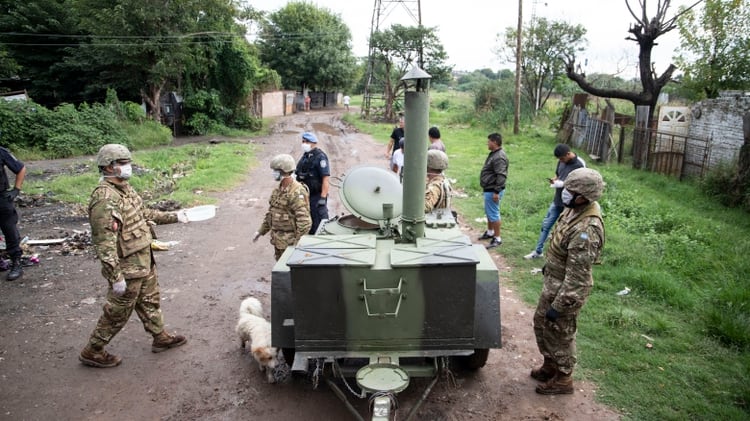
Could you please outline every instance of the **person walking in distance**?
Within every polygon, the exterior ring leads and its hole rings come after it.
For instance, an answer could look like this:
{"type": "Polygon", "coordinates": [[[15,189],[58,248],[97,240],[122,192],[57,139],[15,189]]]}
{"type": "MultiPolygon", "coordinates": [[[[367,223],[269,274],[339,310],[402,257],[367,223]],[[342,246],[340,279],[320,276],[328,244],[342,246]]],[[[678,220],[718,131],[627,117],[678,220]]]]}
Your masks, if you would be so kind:
{"type": "Polygon", "coordinates": [[[297,244],[301,237],[309,232],[312,224],[310,212],[309,194],[307,186],[297,181],[292,177],[295,167],[295,162],[293,156],[286,154],[281,154],[276,156],[271,160],[270,167],[273,171],[273,178],[280,183],[274,188],[269,201],[269,208],[259,229],[253,237],[253,242],[257,241],[259,237],[269,232],[271,233],[271,242],[275,250],[275,260],[279,259],[288,246],[293,246],[297,244]]]}
{"type": "Polygon", "coordinates": [[[558,144],[553,151],[554,155],[558,160],[555,173],[555,177],[548,179],[550,187],[555,188],[555,192],[553,200],[549,207],[546,215],[542,222],[541,231],[535,249],[530,253],[524,256],[524,259],[530,260],[542,257],[543,247],[550,231],[564,208],[561,196],[563,188],[563,183],[569,173],[576,169],[581,168],[586,166],[584,161],[571,151],[568,145],[562,144],[558,144]]]}
{"type": "Polygon", "coordinates": [[[312,222],[309,233],[314,235],[321,221],[328,219],[327,199],[329,191],[330,165],[327,156],[322,150],[318,148],[318,139],[313,133],[305,132],[302,136],[302,143],[303,155],[298,162],[296,168],[297,180],[303,183],[309,188],[310,211],[312,222]]]}
{"type": "Polygon", "coordinates": [[[88,208],[93,244],[102,267],[101,273],[108,283],[107,300],[97,324],[79,358],[82,363],[89,366],[103,368],[115,367],[121,363],[121,358],[108,353],[104,348],[125,325],[134,309],[145,329],[153,338],[151,351],[157,353],[185,344],[187,340],[183,335],[169,335],[165,329],[161,307],[160,291],[153,254],[151,250],[152,235],[150,223],[163,224],[180,222],[187,223],[188,219],[184,210],[176,212],[163,212],[146,208],[141,198],[128,182],[132,174],[131,153],[123,144],[108,144],[101,147],[96,158],[101,178],[99,185],[92,192],[88,208]]]}
{"type": "Polygon", "coordinates": [[[536,388],[536,392],[544,395],[570,394],[574,392],[572,374],[577,361],[576,346],[577,318],[593,287],[592,265],[598,262],[605,243],[605,232],[598,200],[604,191],[604,181],[597,171],[587,168],[573,170],[564,182],[562,200],[565,207],[551,235],[550,243],[545,258],[543,287],[533,318],[533,327],[538,348],[544,359],[542,366],[531,370],[531,377],[541,382],[536,388]]]}
{"type": "Polygon", "coordinates": [[[346,110],[346,112],[349,112],[350,101],[351,99],[349,95],[344,95],[343,98],[343,104],[346,110]]]}
{"type": "Polygon", "coordinates": [[[8,149],[0,147],[0,193],[0,226],[6,245],[6,252],[11,261],[9,270],[6,280],[11,281],[19,279],[23,274],[23,269],[21,258],[23,253],[20,244],[20,234],[17,226],[18,222],[18,214],[14,202],[20,193],[26,174],[26,168],[23,162],[19,161],[8,149]],[[7,176],[6,167],[15,174],[15,178],[12,190],[7,176]]]}
{"type": "Polygon", "coordinates": [[[483,190],[484,204],[485,212],[487,219],[487,230],[478,238],[481,240],[489,239],[490,240],[486,247],[493,248],[502,244],[500,229],[501,225],[500,204],[505,192],[506,182],[508,171],[508,160],[507,156],[502,148],[502,136],[498,133],[492,133],[488,136],[487,145],[489,152],[480,174],[480,184],[483,190]]]}

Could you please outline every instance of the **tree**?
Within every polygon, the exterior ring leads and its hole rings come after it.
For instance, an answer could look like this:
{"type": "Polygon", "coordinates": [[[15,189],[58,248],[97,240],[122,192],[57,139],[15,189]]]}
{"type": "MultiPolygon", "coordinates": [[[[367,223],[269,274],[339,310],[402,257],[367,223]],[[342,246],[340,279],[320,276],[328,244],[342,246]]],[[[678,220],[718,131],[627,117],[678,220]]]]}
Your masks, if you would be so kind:
{"type": "Polygon", "coordinates": [[[645,0],[639,0],[640,14],[636,14],[630,5],[630,0],[624,0],[631,15],[636,22],[630,25],[628,32],[633,36],[626,38],[639,44],[639,68],[641,88],[640,92],[603,88],[596,86],[586,78],[584,73],[576,71],[575,55],[567,56],[566,75],[572,80],[583,90],[594,95],[607,98],[617,98],[627,100],[633,103],[635,107],[640,106],[649,106],[649,120],[652,118],[658,97],[662,89],[671,79],[676,67],[672,63],[660,76],[656,76],[655,71],[652,66],[651,55],[656,40],[662,35],[676,28],[676,21],[683,14],[697,5],[701,0],[682,10],[672,17],[667,17],[667,12],[670,6],[671,0],[658,0],[655,15],[649,19],[645,0]]]}
{"type": "Polygon", "coordinates": [[[67,83],[66,75],[53,70],[53,66],[63,60],[66,54],[66,46],[77,45],[80,41],[78,34],[75,14],[69,8],[67,0],[42,0],[30,2],[0,0],[0,39],[7,56],[0,52],[4,64],[8,66],[4,72],[8,76],[17,76],[29,82],[27,90],[31,97],[39,104],[57,105],[68,97],[77,94],[79,87],[72,83],[67,83]]]}
{"type": "MultiPolygon", "coordinates": [[[[180,88],[184,77],[192,75],[192,79],[207,77],[223,54],[238,52],[231,46],[237,38],[242,38],[243,28],[234,21],[240,15],[232,0],[183,0],[178,2],[167,0],[77,0],[72,2],[80,19],[79,29],[90,36],[86,44],[74,50],[61,67],[79,69],[86,74],[96,73],[87,87],[90,91],[114,88],[126,95],[136,92],[148,106],[151,118],[160,121],[160,97],[163,90],[180,88]]],[[[245,91],[245,87],[241,84],[235,89],[245,91]]],[[[230,82],[239,83],[237,78],[229,78],[230,82]]]]}
{"type": "Polygon", "coordinates": [[[681,55],[676,58],[677,65],[684,71],[682,82],[686,91],[691,92],[693,99],[700,99],[704,97],[716,98],[721,90],[742,90],[750,88],[750,36],[750,0],[706,0],[701,14],[689,10],[678,23],[682,42],[681,55]]]}
{"type": "MultiPolygon", "coordinates": [[[[521,73],[523,92],[533,106],[535,112],[543,108],[553,89],[553,81],[557,78],[566,74],[565,57],[575,56],[576,51],[581,51],[583,46],[586,42],[585,37],[586,29],[580,25],[572,25],[562,21],[550,21],[545,18],[539,18],[528,24],[523,30],[524,35],[522,43],[521,73]]],[[[507,57],[507,61],[516,62],[515,54],[518,32],[516,28],[508,27],[505,32],[504,47],[499,51],[507,57]]]]}
{"type": "Polygon", "coordinates": [[[281,76],[283,86],[289,89],[297,89],[304,90],[307,86],[317,90],[324,90],[348,87],[352,85],[356,64],[351,47],[351,33],[340,17],[327,10],[309,3],[293,2],[268,16],[268,20],[262,21],[258,44],[261,60],[281,76]]]}
{"type": "Polygon", "coordinates": [[[431,83],[437,83],[448,81],[450,77],[451,68],[444,63],[447,58],[445,50],[436,33],[436,29],[422,26],[414,26],[410,27],[394,24],[389,29],[373,33],[370,40],[375,62],[376,78],[384,83],[385,107],[384,118],[390,120],[394,119],[394,103],[404,92],[404,85],[398,81],[412,66],[417,66],[421,55],[422,69],[432,76],[431,83]]]}

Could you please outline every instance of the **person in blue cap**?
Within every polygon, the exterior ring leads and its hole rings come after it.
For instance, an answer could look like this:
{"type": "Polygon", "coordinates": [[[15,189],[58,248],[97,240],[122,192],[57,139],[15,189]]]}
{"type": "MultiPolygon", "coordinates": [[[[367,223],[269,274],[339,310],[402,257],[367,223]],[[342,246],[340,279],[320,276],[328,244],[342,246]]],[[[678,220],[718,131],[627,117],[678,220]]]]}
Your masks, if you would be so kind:
{"type": "Polygon", "coordinates": [[[312,219],[312,225],[310,230],[310,234],[315,234],[321,221],[328,219],[327,201],[329,190],[330,167],[328,157],[322,150],[317,147],[318,141],[317,137],[311,132],[306,132],[302,134],[302,143],[303,155],[298,162],[296,169],[297,180],[307,185],[310,195],[310,212],[312,219]]]}

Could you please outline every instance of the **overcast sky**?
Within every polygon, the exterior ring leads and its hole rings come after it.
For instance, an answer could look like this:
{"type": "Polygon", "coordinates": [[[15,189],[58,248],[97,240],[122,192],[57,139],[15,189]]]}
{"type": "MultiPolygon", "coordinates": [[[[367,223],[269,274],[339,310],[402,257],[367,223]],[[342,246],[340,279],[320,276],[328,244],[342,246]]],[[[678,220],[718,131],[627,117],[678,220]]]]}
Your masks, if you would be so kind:
{"type": "MultiPolygon", "coordinates": [[[[518,14],[518,2],[514,0],[491,1],[487,0],[421,0],[423,26],[438,27],[438,34],[449,56],[448,63],[458,70],[515,68],[513,63],[502,63],[493,51],[498,45],[497,35],[504,33],[506,27],[516,27],[518,14]]],[[[582,24],[587,30],[588,47],[579,57],[579,61],[586,64],[585,73],[614,73],[620,71],[619,76],[629,79],[637,76],[637,43],[627,40],[629,25],[634,21],[623,0],[523,0],[523,21],[528,23],[534,11],[537,17],[545,17],[551,20],[563,20],[570,24],[582,24]]],[[[366,56],[375,0],[306,0],[311,3],[339,15],[352,32],[352,45],[355,56],[366,56]]],[[[397,2],[382,0],[381,10],[385,17],[381,19],[381,29],[388,28],[392,24],[416,25],[416,1],[397,2]]],[[[663,72],[670,63],[679,42],[679,30],[675,29],[658,39],[651,55],[658,73],[663,72]]],[[[276,11],[286,4],[288,0],[248,0],[255,8],[270,12],[276,11]]],[[[696,0],[673,0],[668,15],[673,16],[679,6],[693,4],[696,0]]],[[[649,4],[649,17],[653,16],[657,0],[650,0],[649,4]]],[[[630,0],[631,5],[638,8],[638,0],[630,0]]]]}

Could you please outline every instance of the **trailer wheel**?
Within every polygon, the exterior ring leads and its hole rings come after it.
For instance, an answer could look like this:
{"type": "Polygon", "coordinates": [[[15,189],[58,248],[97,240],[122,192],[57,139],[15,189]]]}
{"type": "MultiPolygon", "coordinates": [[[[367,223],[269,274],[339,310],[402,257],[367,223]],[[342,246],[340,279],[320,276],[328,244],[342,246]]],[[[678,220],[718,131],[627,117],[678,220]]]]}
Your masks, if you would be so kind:
{"type": "Polygon", "coordinates": [[[295,353],[295,348],[282,348],[282,352],[284,357],[285,362],[291,367],[293,365],[295,353]]]}
{"type": "Polygon", "coordinates": [[[456,357],[456,361],[460,367],[467,370],[474,371],[484,367],[488,358],[489,349],[475,349],[473,354],[466,356],[460,356],[456,357]]]}

